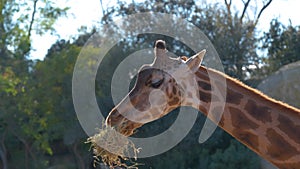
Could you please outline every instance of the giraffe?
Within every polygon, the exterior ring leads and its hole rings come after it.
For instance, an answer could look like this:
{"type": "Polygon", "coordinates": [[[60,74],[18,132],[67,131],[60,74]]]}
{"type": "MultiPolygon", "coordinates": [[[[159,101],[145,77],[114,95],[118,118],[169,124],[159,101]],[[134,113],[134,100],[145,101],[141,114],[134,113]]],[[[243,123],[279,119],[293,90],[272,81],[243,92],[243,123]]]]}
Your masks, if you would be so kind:
{"type": "Polygon", "coordinates": [[[281,169],[293,169],[300,168],[300,110],[279,101],[275,100],[231,77],[216,70],[202,66],[201,63],[206,51],[204,50],[189,58],[185,57],[181,57],[175,58],[169,57],[165,42],[161,40],[157,40],[155,44],[154,51],[155,58],[152,64],[142,66],[138,73],[135,86],[121,102],[113,108],[106,119],[106,124],[114,127],[121,133],[126,136],[132,135],[134,130],[149,122],[153,121],[160,118],[180,106],[191,106],[201,112],[232,136],[262,157],[281,169]],[[208,112],[213,101],[218,103],[218,99],[211,99],[217,90],[223,88],[224,84],[220,83],[220,79],[225,79],[226,85],[226,95],[220,95],[217,97],[224,97],[225,105],[223,110],[217,106],[212,108],[212,112],[223,111],[219,120],[208,112]],[[191,80],[194,76],[196,83],[191,80]],[[197,91],[193,91],[196,87],[197,91]]]}

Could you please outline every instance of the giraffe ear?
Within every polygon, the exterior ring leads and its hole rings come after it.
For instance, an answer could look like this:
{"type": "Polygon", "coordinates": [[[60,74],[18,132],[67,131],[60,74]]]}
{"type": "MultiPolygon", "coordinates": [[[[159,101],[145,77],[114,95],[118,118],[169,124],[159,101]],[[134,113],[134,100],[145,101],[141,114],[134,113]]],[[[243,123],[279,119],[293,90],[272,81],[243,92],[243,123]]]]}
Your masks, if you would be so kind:
{"type": "Polygon", "coordinates": [[[206,52],[205,48],[204,50],[203,50],[200,52],[189,58],[186,62],[186,63],[190,69],[190,70],[194,72],[198,70],[206,52]]]}

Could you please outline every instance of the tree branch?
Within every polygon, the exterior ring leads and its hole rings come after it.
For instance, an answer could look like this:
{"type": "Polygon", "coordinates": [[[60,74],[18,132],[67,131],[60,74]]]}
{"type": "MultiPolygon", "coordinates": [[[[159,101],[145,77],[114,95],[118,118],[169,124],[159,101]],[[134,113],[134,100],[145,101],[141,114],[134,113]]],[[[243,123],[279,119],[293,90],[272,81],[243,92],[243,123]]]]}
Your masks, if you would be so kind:
{"type": "Polygon", "coordinates": [[[226,0],[224,0],[227,10],[229,16],[230,15],[231,17],[231,12],[230,7],[231,9],[232,0],[229,1],[229,2],[226,0]]]}
{"type": "Polygon", "coordinates": [[[105,16],[105,11],[103,6],[103,2],[104,1],[100,0],[100,4],[103,16],[105,16]]]}
{"type": "Polygon", "coordinates": [[[4,169],[8,169],[8,164],[6,154],[7,152],[4,141],[5,141],[6,129],[2,135],[1,143],[0,152],[0,157],[2,162],[3,168],[4,169]]]}
{"type": "Polygon", "coordinates": [[[84,161],[79,153],[77,149],[78,143],[76,140],[75,142],[72,147],[73,147],[73,151],[77,160],[78,160],[78,166],[80,169],[84,169],[85,168],[84,161]]]}
{"type": "Polygon", "coordinates": [[[38,0],[34,0],[33,9],[33,11],[31,17],[31,21],[30,22],[28,31],[27,35],[28,41],[30,39],[31,35],[32,28],[34,23],[36,11],[37,5],[38,0]]]}
{"type": "Polygon", "coordinates": [[[8,169],[7,162],[6,154],[5,150],[2,150],[1,146],[0,148],[0,157],[3,165],[3,169],[8,169]]]}
{"type": "Polygon", "coordinates": [[[20,141],[24,144],[25,150],[25,159],[26,157],[25,162],[26,165],[24,166],[28,169],[29,168],[28,157],[28,152],[31,157],[33,161],[33,163],[37,161],[36,158],[32,152],[30,146],[25,139],[21,138],[13,129],[10,129],[10,132],[20,141]]]}
{"type": "MultiPolygon", "coordinates": [[[[7,55],[8,51],[6,42],[7,38],[7,31],[5,29],[5,25],[4,27],[5,22],[1,21],[0,24],[0,55],[2,58],[9,57],[9,55],[7,55]]],[[[0,6],[0,18],[4,18],[5,16],[5,14],[1,11],[3,11],[5,6],[6,6],[8,2],[6,1],[1,1],[0,6]]]]}
{"type": "Polygon", "coordinates": [[[240,18],[240,22],[241,24],[244,17],[248,7],[251,0],[248,0],[245,4],[243,0],[244,6],[243,11],[241,17],[240,18]]]}
{"type": "Polygon", "coordinates": [[[260,17],[265,9],[271,4],[272,0],[269,0],[262,8],[259,13],[256,19],[255,24],[256,25],[257,24],[260,17]]]}

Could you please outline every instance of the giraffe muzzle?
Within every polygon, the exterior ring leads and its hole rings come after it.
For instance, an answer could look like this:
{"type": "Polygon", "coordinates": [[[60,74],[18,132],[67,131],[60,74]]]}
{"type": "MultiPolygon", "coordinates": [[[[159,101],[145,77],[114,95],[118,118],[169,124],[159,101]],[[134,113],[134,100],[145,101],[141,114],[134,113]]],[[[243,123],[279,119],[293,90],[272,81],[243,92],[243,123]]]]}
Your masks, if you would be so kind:
{"type": "Polygon", "coordinates": [[[133,134],[135,129],[143,125],[142,123],[139,123],[131,121],[126,118],[121,114],[116,110],[118,109],[113,109],[109,114],[107,118],[106,119],[106,125],[113,127],[120,133],[125,136],[129,136],[133,134]]]}

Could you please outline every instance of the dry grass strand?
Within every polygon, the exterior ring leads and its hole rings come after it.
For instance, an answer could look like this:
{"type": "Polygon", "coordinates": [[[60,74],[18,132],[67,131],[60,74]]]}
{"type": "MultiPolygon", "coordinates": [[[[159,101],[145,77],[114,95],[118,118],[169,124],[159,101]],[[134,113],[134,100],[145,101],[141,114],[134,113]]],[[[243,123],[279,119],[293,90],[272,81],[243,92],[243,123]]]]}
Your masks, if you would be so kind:
{"type": "Polygon", "coordinates": [[[135,162],[134,162],[129,158],[128,158],[132,152],[135,160],[137,159],[137,153],[138,153],[140,149],[136,148],[132,141],[130,140],[126,137],[117,132],[113,127],[107,126],[103,126],[102,129],[98,129],[98,133],[88,138],[86,143],[90,143],[94,154],[94,166],[100,163],[101,158],[103,163],[111,168],[119,167],[132,168],[139,168],[136,166],[140,165],[142,165],[135,162]],[[126,163],[130,162],[129,163],[133,164],[129,166],[126,163]]]}

